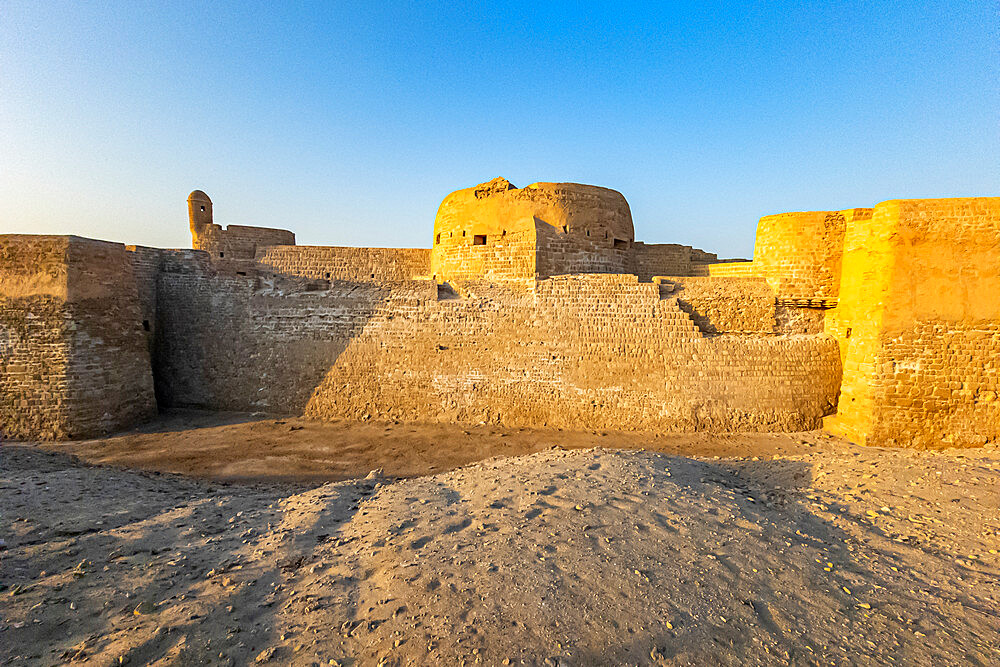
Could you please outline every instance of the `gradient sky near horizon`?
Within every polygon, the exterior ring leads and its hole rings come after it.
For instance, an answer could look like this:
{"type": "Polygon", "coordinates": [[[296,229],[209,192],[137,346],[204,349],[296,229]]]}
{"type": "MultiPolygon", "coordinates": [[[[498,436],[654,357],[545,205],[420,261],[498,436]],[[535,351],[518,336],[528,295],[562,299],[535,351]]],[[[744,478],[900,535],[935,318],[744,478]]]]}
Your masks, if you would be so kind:
{"type": "Polygon", "coordinates": [[[750,257],[757,218],[774,212],[867,207],[889,198],[1000,195],[1000,3],[995,1],[925,2],[671,2],[559,3],[320,2],[316,3],[58,2],[3,0],[0,4],[0,233],[71,234],[154,246],[190,247],[185,198],[195,187],[207,191],[215,203],[216,223],[289,227],[300,244],[429,247],[435,210],[446,193],[503,175],[520,187],[536,181],[574,181],[621,190],[631,205],[638,240],[691,244],[727,256],[750,257]]]}

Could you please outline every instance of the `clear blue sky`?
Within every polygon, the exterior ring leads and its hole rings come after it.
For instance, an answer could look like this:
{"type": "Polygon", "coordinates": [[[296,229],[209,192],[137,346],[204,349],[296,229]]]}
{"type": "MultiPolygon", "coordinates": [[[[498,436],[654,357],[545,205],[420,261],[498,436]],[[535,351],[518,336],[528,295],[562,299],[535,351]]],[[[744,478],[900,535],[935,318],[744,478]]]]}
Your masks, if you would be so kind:
{"type": "Polygon", "coordinates": [[[214,198],[217,223],[290,227],[303,244],[429,247],[435,209],[447,192],[501,175],[520,186],[536,181],[574,181],[616,188],[629,199],[639,240],[692,244],[728,256],[750,256],[757,218],[781,211],[849,208],[901,197],[1000,195],[1000,4],[995,1],[830,2],[473,3],[397,2],[237,3],[0,1],[0,233],[67,233],[157,246],[188,247],[185,196],[198,187],[214,198]]]}

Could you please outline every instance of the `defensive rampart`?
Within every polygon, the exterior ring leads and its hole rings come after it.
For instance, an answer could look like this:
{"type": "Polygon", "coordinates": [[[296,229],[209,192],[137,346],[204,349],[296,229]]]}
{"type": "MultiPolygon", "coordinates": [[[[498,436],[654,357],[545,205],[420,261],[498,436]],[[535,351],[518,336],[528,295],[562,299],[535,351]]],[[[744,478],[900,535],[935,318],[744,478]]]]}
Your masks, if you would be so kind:
{"type": "Polygon", "coordinates": [[[430,249],[333,247],[319,246],[289,246],[277,245],[258,249],[255,262],[261,270],[278,274],[337,281],[372,282],[391,282],[406,281],[430,276],[430,249]]]}
{"type": "Polygon", "coordinates": [[[239,410],[300,411],[317,418],[375,418],[426,421],[455,421],[611,429],[720,430],[760,430],[812,428],[833,408],[840,374],[836,343],[830,339],[754,339],[746,336],[704,338],[673,298],[662,298],[656,285],[620,275],[570,276],[541,281],[533,291],[490,289],[487,296],[460,297],[424,280],[390,285],[340,284],[318,292],[279,292],[256,289],[252,280],[217,276],[206,280],[192,273],[161,276],[159,301],[166,314],[159,364],[167,385],[160,393],[168,404],[239,410]]]}
{"type": "Polygon", "coordinates": [[[72,438],[107,433],[152,417],[156,411],[149,355],[130,258],[123,245],[67,236],[42,236],[0,235],[0,436],[8,438],[72,438]]]}
{"type": "Polygon", "coordinates": [[[304,414],[319,418],[478,422],[611,430],[791,430],[817,427],[824,416],[828,429],[863,443],[926,447],[980,445],[1000,437],[1000,198],[888,201],[872,209],[786,214],[761,219],[754,261],[719,262],[713,254],[685,246],[633,243],[629,207],[618,192],[586,185],[540,183],[520,190],[500,179],[449,195],[439,211],[433,249],[298,247],[283,230],[235,227],[228,251],[214,244],[211,200],[198,190],[188,200],[194,250],[165,250],[54,236],[0,236],[0,437],[67,438],[108,432],[147,419],[159,405],[304,414]]]}
{"type": "Polygon", "coordinates": [[[847,226],[839,305],[827,322],[827,330],[839,340],[845,365],[839,412],[825,423],[828,429],[860,442],[925,447],[979,445],[1000,439],[1000,250],[1000,198],[949,199],[888,201],[878,205],[870,217],[859,218],[847,226]]]}

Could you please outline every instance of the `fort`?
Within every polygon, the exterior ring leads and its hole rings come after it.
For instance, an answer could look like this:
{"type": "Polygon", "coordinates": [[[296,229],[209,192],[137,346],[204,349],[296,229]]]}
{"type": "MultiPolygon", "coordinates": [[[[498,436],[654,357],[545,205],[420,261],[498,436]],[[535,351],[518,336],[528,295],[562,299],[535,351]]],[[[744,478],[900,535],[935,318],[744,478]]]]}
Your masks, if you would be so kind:
{"type": "Polygon", "coordinates": [[[211,198],[197,189],[187,198],[193,249],[159,249],[64,236],[0,235],[0,437],[11,439],[74,439],[109,433],[151,419],[159,408],[178,407],[304,415],[312,418],[480,423],[636,431],[793,431],[823,428],[859,443],[910,447],[979,446],[1000,438],[1000,197],[885,201],[871,208],[769,215],[759,221],[752,260],[726,260],[690,246],[636,242],[629,203],[614,189],[567,183],[537,183],[520,188],[501,178],[447,195],[436,214],[429,249],[298,246],[291,230],[215,224],[211,198]]]}

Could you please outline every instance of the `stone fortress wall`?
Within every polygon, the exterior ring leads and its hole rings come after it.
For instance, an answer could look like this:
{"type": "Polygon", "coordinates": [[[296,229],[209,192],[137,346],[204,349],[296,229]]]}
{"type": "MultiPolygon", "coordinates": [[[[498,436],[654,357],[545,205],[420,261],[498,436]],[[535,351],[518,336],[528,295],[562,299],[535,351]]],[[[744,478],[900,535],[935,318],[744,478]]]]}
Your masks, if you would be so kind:
{"type": "Polygon", "coordinates": [[[234,265],[246,265],[252,263],[256,256],[258,248],[280,245],[295,245],[295,235],[288,230],[248,226],[230,225],[225,228],[214,223],[213,203],[206,193],[196,189],[188,197],[189,222],[192,235],[192,248],[207,251],[214,258],[225,260],[234,265]]]}
{"type": "Polygon", "coordinates": [[[132,263],[123,245],[70,236],[0,235],[0,434],[8,438],[64,439],[117,430],[152,417],[156,413],[152,369],[132,263]]]}
{"type": "Polygon", "coordinates": [[[839,305],[827,320],[825,330],[839,341],[844,365],[840,411],[826,420],[827,429],[860,442],[928,447],[947,445],[980,445],[1000,438],[1000,197],[886,201],[875,207],[870,216],[848,227],[845,240],[839,305]]]}
{"type": "Polygon", "coordinates": [[[193,250],[167,250],[89,241],[72,237],[0,236],[0,433],[4,437],[66,438],[107,432],[147,418],[157,405],[301,414],[317,418],[385,419],[630,430],[794,430],[826,427],[860,441],[908,446],[975,445],[1000,438],[998,371],[1000,314],[996,303],[1000,198],[889,201],[872,209],[784,214],[761,219],[753,261],[728,261],[689,246],[634,242],[629,207],[619,193],[589,185],[541,183],[521,188],[498,179],[448,195],[439,209],[431,249],[297,247],[290,231],[214,225],[210,198],[198,190],[188,198],[193,250]],[[90,274],[79,270],[91,261],[103,263],[90,274]],[[91,395],[112,408],[99,414],[91,395]]]}
{"type": "Polygon", "coordinates": [[[275,245],[258,249],[254,260],[258,268],[276,275],[288,275],[320,280],[370,282],[395,282],[429,278],[431,262],[431,251],[427,249],[336,247],[316,246],[275,245]]]}

